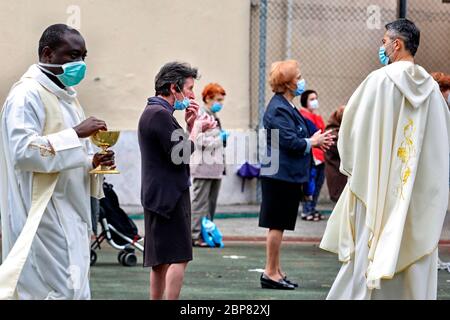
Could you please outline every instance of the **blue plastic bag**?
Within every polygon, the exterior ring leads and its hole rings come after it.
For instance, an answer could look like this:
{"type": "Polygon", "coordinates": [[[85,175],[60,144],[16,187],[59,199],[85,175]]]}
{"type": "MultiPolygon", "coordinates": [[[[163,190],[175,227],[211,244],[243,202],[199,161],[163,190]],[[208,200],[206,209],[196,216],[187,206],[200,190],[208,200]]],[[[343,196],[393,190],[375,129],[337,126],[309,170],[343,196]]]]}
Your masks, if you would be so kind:
{"type": "Polygon", "coordinates": [[[223,248],[224,246],[223,240],[222,242],[223,237],[221,233],[213,222],[206,217],[203,217],[201,223],[201,231],[202,237],[205,243],[207,243],[209,247],[218,247],[223,248]]]}

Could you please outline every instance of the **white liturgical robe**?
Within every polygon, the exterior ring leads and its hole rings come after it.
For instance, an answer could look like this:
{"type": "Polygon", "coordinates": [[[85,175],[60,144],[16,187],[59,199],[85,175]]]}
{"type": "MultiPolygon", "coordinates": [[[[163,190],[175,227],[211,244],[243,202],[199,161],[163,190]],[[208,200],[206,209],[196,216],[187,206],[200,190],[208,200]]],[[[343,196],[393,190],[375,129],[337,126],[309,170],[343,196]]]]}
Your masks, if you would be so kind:
{"type": "Polygon", "coordinates": [[[61,89],[42,72],[37,65],[32,65],[19,82],[10,91],[2,110],[0,141],[0,172],[1,176],[0,191],[0,204],[2,231],[3,259],[4,262],[25,225],[32,201],[33,173],[58,173],[59,175],[54,191],[43,214],[27,259],[19,278],[16,290],[19,299],[90,299],[89,276],[91,215],[90,208],[90,194],[98,197],[102,195],[99,178],[90,177],[89,172],[92,168],[92,160],[93,150],[88,139],[80,139],[72,128],[85,119],[83,111],[76,100],[76,92],[71,88],[61,89]],[[43,135],[46,118],[46,112],[37,88],[40,85],[57,97],[62,117],[64,129],[55,133],[43,135]]]}
{"type": "Polygon", "coordinates": [[[400,299],[435,299],[437,292],[437,248],[448,204],[450,113],[438,85],[428,73],[419,65],[406,61],[399,61],[372,72],[353,94],[346,107],[339,133],[338,148],[341,159],[341,172],[348,176],[348,182],[329,220],[320,247],[336,253],[343,265],[329,294],[329,299],[375,299],[379,298],[400,299]]]}

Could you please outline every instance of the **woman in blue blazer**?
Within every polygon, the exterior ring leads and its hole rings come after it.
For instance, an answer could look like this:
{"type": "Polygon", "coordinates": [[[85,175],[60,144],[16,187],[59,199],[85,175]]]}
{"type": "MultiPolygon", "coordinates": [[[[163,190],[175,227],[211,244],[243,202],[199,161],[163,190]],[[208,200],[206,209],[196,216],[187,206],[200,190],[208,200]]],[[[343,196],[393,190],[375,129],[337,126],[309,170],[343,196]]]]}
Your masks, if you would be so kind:
{"type": "Polygon", "coordinates": [[[301,78],[299,63],[294,60],[274,62],[270,70],[269,83],[274,93],[275,93],[268,105],[263,120],[264,126],[267,131],[267,153],[271,161],[262,166],[261,175],[262,199],[259,220],[259,226],[269,229],[266,242],[266,261],[265,270],[260,279],[262,288],[281,289],[293,289],[298,286],[295,282],[288,280],[280,265],[280,249],[284,230],[294,230],[298,212],[298,208],[302,195],[302,187],[309,179],[309,173],[312,160],[311,147],[329,148],[334,142],[330,131],[324,132],[310,132],[307,122],[292,103],[293,99],[305,90],[305,80],[301,78]]]}

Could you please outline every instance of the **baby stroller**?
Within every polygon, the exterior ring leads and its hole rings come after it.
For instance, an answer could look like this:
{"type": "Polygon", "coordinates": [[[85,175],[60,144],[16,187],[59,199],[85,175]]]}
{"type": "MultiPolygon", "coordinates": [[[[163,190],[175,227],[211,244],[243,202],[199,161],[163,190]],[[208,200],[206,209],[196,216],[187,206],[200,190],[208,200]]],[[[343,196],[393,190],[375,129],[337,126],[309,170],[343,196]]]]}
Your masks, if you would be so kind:
{"type": "Polygon", "coordinates": [[[450,273],[450,262],[446,262],[442,261],[439,257],[438,259],[438,270],[445,270],[450,273]]]}
{"type": "Polygon", "coordinates": [[[101,249],[100,245],[105,239],[115,249],[120,250],[118,254],[118,262],[124,266],[135,266],[137,263],[137,258],[135,254],[135,248],[143,252],[144,250],[143,244],[144,238],[139,235],[136,225],[120,207],[118,198],[113,189],[113,185],[104,182],[103,186],[105,197],[100,200],[99,219],[102,231],[99,235],[95,234],[95,239],[91,245],[91,256],[90,265],[92,266],[96,263],[97,259],[96,249],[101,249]]]}

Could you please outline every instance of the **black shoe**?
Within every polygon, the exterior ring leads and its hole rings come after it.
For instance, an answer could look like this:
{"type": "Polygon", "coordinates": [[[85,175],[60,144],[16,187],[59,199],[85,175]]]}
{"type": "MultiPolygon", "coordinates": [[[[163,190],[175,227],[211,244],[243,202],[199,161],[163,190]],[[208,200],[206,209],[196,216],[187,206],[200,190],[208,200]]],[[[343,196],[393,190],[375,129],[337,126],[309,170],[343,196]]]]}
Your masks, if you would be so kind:
{"type": "Polygon", "coordinates": [[[293,290],[296,288],[291,284],[287,283],[285,280],[281,279],[277,281],[272,280],[269,278],[263,273],[260,279],[261,287],[267,289],[274,289],[289,290],[293,290]]]}
{"type": "Polygon", "coordinates": [[[206,243],[200,240],[194,240],[192,243],[193,247],[203,247],[205,248],[210,246],[206,243]]]}
{"type": "Polygon", "coordinates": [[[318,210],[314,210],[314,221],[326,220],[327,218],[327,217],[321,214],[318,210]]]}
{"type": "Polygon", "coordinates": [[[296,283],[288,279],[287,279],[286,275],[283,279],[285,282],[292,285],[296,288],[298,288],[298,283],[296,283]]]}

